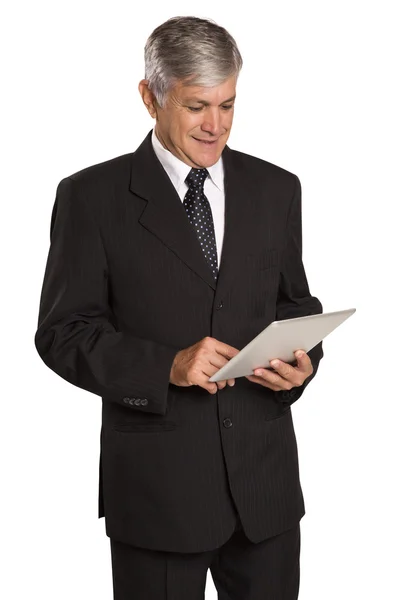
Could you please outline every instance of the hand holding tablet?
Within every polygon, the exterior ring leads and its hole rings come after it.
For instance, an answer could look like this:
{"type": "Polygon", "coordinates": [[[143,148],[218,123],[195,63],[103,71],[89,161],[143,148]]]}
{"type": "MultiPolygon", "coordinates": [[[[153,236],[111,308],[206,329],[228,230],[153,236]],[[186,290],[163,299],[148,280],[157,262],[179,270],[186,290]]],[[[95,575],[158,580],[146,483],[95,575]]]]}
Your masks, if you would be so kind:
{"type": "Polygon", "coordinates": [[[355,312],[355,308],[338,311],[311,315],[273,322],[269,325],[235,356],[212,376],[208,381],[215,382],[231,378],[253,375],[256,368],[270,368],[270,361],[276,358],[284,362],[291,362],[296,360],[295,351],[300,350],[307,352],[341,324],[355,312]]]}
{"type": "Polygon", "coordinates": [[[309,356],[305,351],[296,351],[295,355],[297,359],[297,366],[293,365],[277,359],[272,360],[270,364],[274,367],[273,371],[269,368],[258,368],[254,371],[254,375],[245,376],[249,380],[269,388],[275,391],[279,391],[289,389],[293,387],[301,386],[304,382],[313,372],[313,365],[309,356]]]}

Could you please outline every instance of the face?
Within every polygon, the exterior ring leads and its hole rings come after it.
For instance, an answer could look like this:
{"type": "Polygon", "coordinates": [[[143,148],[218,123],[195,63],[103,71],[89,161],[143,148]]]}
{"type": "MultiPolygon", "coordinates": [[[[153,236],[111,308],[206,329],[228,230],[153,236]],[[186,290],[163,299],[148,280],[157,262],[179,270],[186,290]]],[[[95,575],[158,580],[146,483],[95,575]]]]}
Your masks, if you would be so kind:
{"type": "Polygon", "coordinates": [[[182,161],[194,168],[207,168],[216,163],[220,157],[229,137],[233,119],[234,107],[234,100],[236,92],[236,77],[232,77],[216,87],[184,86],[180,81],[168,94],[164,108],[160,107],[152,93],[149,89],[147,80],[142,80],[139,84],[139,90],[143,100],[151,116],[156,119],[155,132],[162,145],[169,150],[182,161]]]}

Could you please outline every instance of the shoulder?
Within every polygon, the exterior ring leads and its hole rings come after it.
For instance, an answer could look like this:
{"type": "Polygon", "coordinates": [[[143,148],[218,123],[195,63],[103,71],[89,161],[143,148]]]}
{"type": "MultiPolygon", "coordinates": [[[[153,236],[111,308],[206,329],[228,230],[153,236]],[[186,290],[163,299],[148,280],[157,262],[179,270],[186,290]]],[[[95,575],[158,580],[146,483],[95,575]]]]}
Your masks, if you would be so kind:
{"type": "Polygon", "coordinates": [[[228,148],[230,162],[233,168],[238,171],[242,171],[244,175],[250,175],[255,182],[259,182],[263,184],[268,181],[293,191],[300,183],[297,175],[290,171],[284,168],[266,160],[250,154],[228,148]]]}
{"type": "Polygon", "coordinates": [[[64,177],[57,185],[56,198],[56,204],[59,209],[62,205],[67,210],[73,211],[77,215],[81,215],[85,208],[89,210],[92,215],[99,218],[105,207],[128,188],[130,175],[130,169],[132,153],[128,153],[86,167],[64,177]]]}
{"type": "Polygon", "coordinates": [[[126,190],[129,182],[131,157],[133,153],[129,153],[106,160],[102,162],[90,165],[67,176],[60,180],[57,186],[55,204],[53,210],[52,221],[57,211],[61,215],[67,214],[74,218],[82,218],[84,213],[91,214],[95,219],[100,218],[105,206],[109,205],[112,200],[118,196],[119,190],[126,190]]]}
{"type": "Polygon", "coordinates": [[[92,191],[97,188],[102,189],[113,187],[116,183],[125,181],[129,179],[131,160],[134,153],[127,153],[83,168],[69,175],[62,179],[59,185],[67,181],[74,187],[78,188],[84,191],[92,191]]]}

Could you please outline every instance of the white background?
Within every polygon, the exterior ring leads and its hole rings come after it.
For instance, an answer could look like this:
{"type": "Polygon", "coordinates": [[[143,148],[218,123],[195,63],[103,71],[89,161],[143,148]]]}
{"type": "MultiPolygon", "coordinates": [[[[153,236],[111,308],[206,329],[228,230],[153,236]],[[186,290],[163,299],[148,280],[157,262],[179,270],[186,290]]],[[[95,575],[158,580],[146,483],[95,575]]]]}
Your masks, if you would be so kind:
{"type": "MultiPolygon", "coordinates": [[[[324,312],[356,306],[357,312],[324,342],[324,356],[317,376],[293,409],[299,451],[301,479],[307,511],[302,521],[300,600],[399,599],[399,558],[399,413],[398,348],[399,204],[398,31],[394,2],[324,1],[242,3],[206,1],[192,6],[187,2],[113,2],[73,0],[66,2],[15,2],[1,16],[2,95],[2,210],[1,229],[2,291],[1,514],[2,575],[0,594],[4,599],[112,599],[110,550],[103,519],[97,520],[97,495],[101,399],[62,380],[43,364],[34,347],[40,293],[49,244],[50,218],[57,184],[62,178],[92,164],[135,150],[153,125],[136,88],[144,74],[143,47],[152,30],[171,16],[188,15],[210,18],[227,28],[237,41],[244,60],[229,146],[277,164],[299,175],[303,192],[303,258],[312,294],[322,301],[324,312]]],[[[206,589],[207,600],[218,597],[209,572],[206,589]]]]}

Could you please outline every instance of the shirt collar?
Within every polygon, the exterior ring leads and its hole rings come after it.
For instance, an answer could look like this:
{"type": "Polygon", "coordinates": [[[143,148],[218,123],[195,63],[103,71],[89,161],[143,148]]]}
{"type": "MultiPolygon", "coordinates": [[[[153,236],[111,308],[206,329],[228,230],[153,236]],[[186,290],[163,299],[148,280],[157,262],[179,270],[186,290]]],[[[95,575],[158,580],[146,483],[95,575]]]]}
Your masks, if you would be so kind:
{"type": "MultiPolygon", "coordinates": [[[[190,171],[191,167],[178,158],[163,146],[156,136],[154,126],[152,133],[152,144],[157,157],[168,174],[175,188],[178,189],[185,180],[190,171]]],[[[213,165],[207,168],[208,172],[213,183],[217,186],[220,191],[224,191],[223,180],[223,162],[221,156],[218,161],[213,165]]]]}

